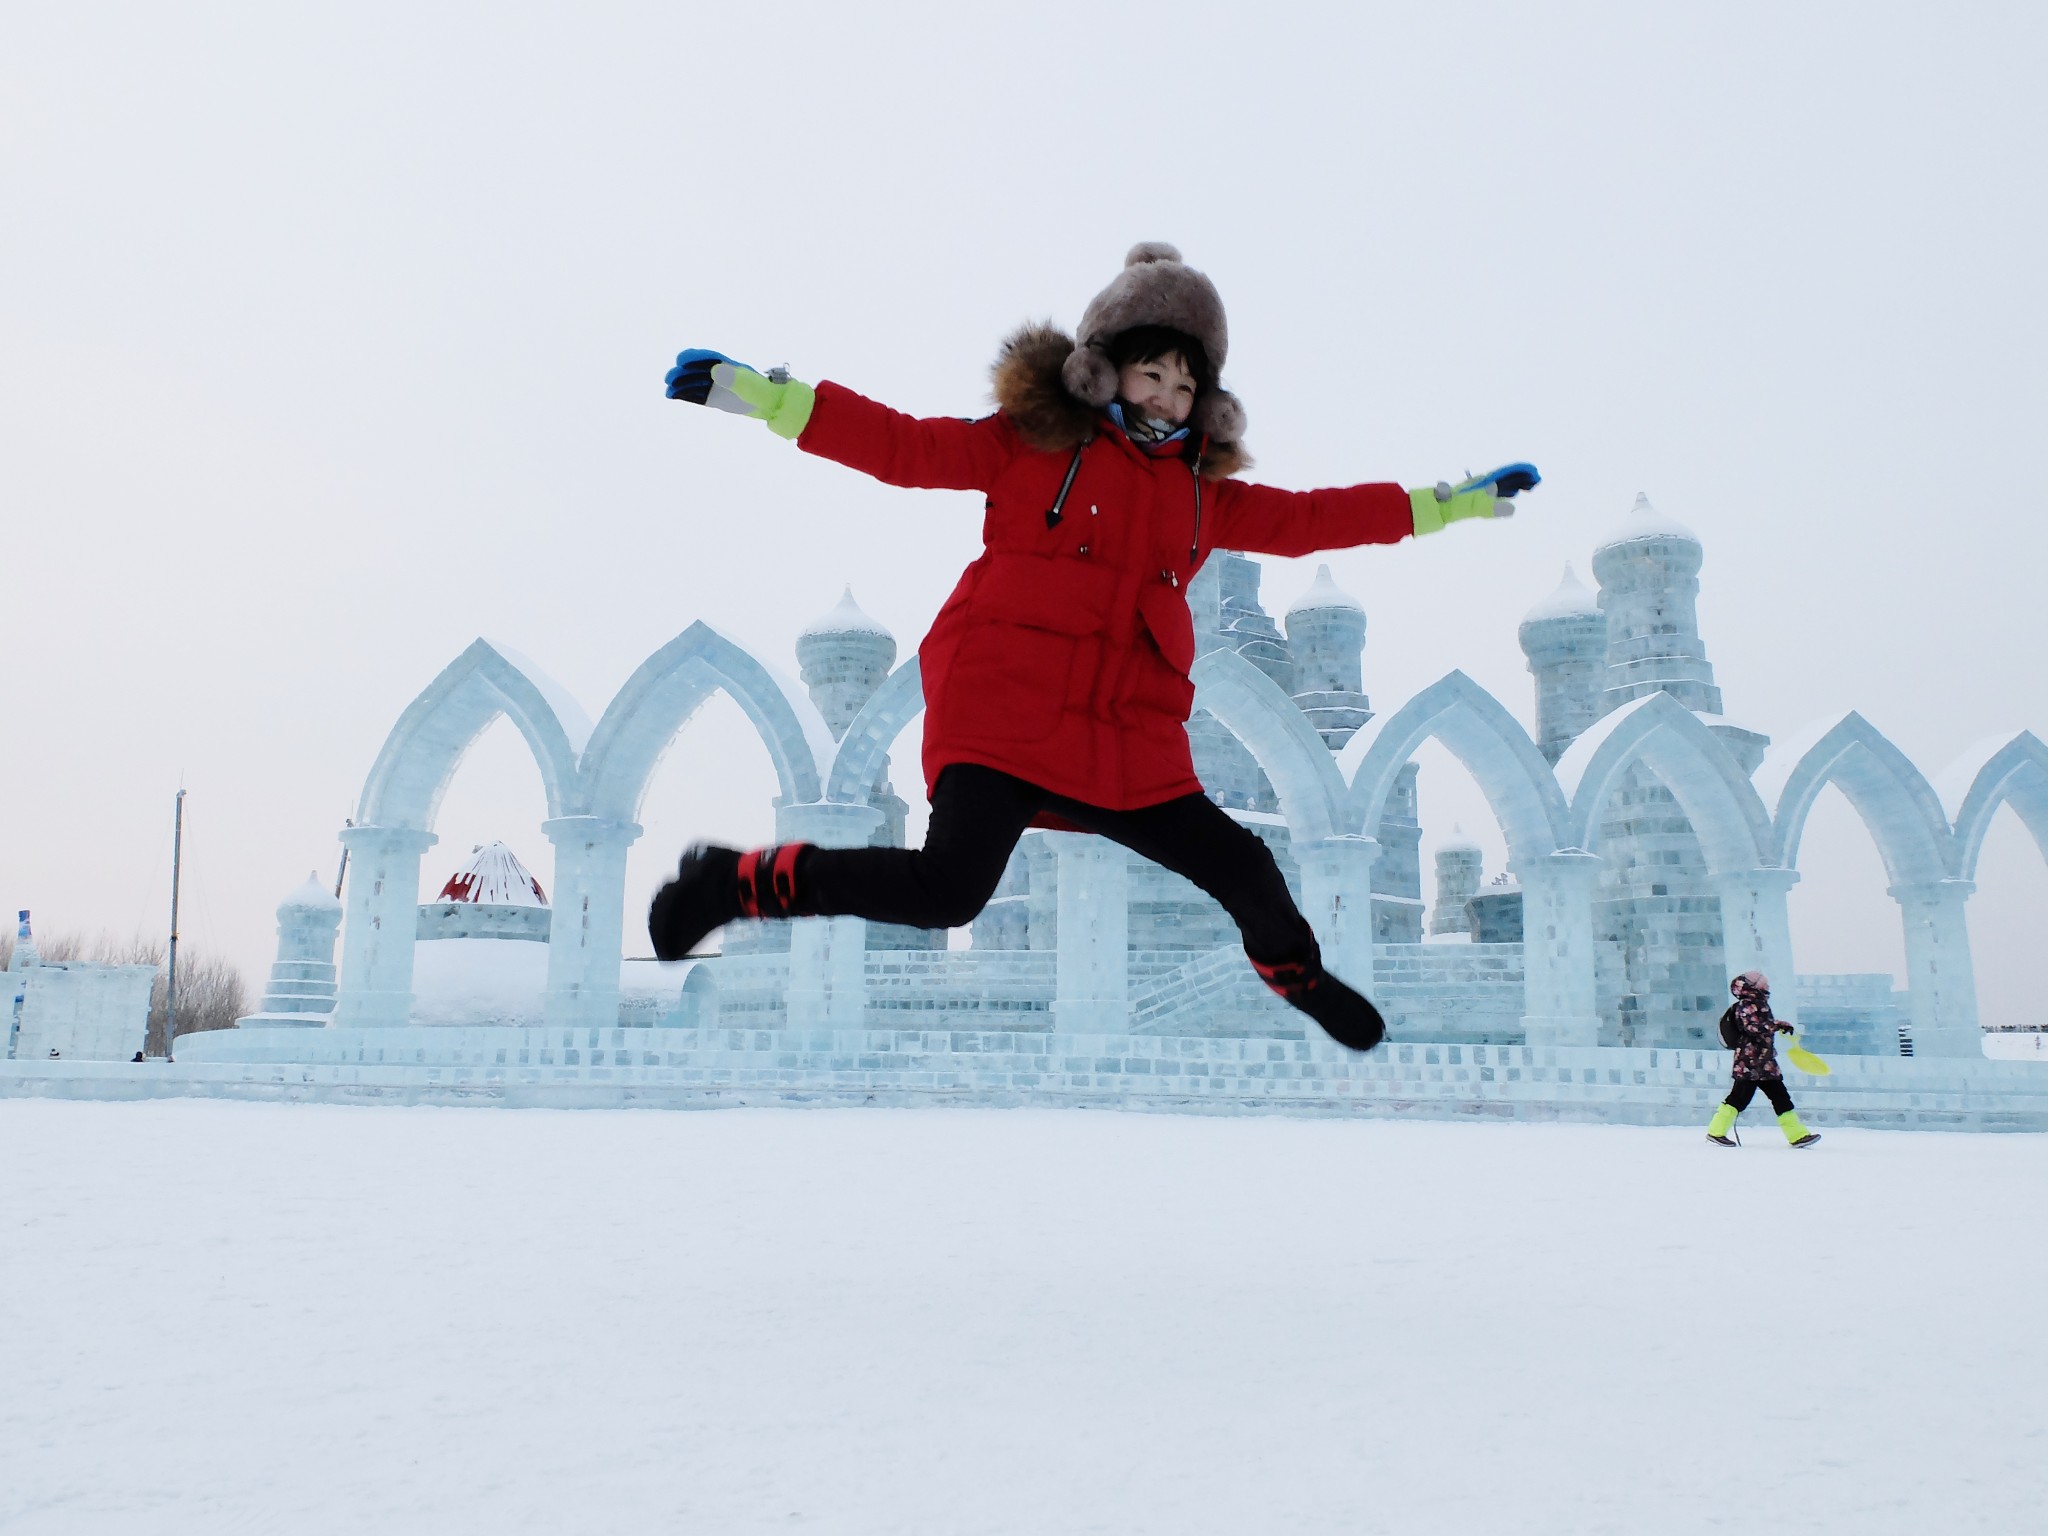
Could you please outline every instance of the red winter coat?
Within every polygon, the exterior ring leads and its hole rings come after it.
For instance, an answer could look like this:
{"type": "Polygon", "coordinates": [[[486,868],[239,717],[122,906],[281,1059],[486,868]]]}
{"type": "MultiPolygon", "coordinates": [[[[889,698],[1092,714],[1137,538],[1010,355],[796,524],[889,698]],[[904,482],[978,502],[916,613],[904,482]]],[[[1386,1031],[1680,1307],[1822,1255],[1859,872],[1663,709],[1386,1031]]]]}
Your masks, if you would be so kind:
{"type": "Polygon", "coordinates": [[[1029,331],[1012,341],[997,369],[998,413],[977,421],[912,418],[830,382],[822,383],[798,446],[898,486],[983,491],[985,551],[964,573],[919,649],[926,706],[922,758],[928,790],[948,763],[976,763],[1007,772],[1061,795],[1107,809],[1131,810],[1199,791],[1185,725],[1192,710],[1195,642],[1186,586],[1214,548],[1296,557],[1330,548],[1397,541],[1414,531],[1408,493],[1394,484],[1301,493],[1209,476],[1244,462],[1235,445],[1223,445],[1202,468],[1199,533],[1195,473],[1182,457],[1148,457],[1106,418],[1069,398],[1059,386],[1059,364],[1072,344],[1056,332],[1029,331]],[[1057,526],[1046,524],[1079,443],[1091,433],[1057,526]]]}

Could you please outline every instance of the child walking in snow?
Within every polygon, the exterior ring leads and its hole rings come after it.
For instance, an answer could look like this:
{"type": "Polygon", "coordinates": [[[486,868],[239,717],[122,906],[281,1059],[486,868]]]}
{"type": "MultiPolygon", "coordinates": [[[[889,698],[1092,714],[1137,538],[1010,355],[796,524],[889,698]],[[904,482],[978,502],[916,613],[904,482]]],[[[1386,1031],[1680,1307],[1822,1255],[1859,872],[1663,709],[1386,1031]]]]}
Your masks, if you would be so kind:
{"type": "Polygon", "coordinates": [[[1238,924],[1250,962],[1271,988],[1351,1049],[1371,1050],[1385,1035],[1378,1010],[1324,967],[1316,939],[1265,844],[1203,794],[1187,738],[1196,647],[1186,588],[1215,548],[1292,556],[1431,533],[1458,519],[1510,515],[1512,497],[1540,479],[1530,465],[1412,491],[1384,482],[1300,494],[1243,482],[1245,410],[1218,380],[1228,350],[1224,310],[1214,285],[1167,244],[1144,243],[1084,313],[1077,339],[1048,326],[1026,326],[1002,347],[994,367],[995,413],[977,420],[911,418],[828,381],[813,387],[702,349],[682,353],[667,380],[670,397],[753,416],[802,448],[898,486],[980,491],[985,496],[984,551],[967,569],[919,648],[926,707],[922,756],[932,813],[922,849],[830,849],[799,843],[746,851],[703,845],[688,850],[648,913],[656,955],[676,960],[732,919],[843,915],[922,927],[958,927],[983,909],[1022,833],[1033,824],[1098,833],[1185,877],[1218,901],[1238,924]]]}
{"type": "Polygon", "coordinates": [[[1726,1148],[1739,1145],[1731,1134],[1736,1120],[1760,1088],[1770,1103],[1791,1146],[1808,1148],[1822,1138],[1802,1125],[1784,1085],[1776,1055],[1775,1034],[1793,1034],[1792,1026],[1776,1020],[1769,1004],[1769,981],[1761,972],[1749,971],[1734,978],[1730,987],[1735,1000],[1724,1019],[1723,1034],[1735,1036],[1732,1089],[1709,1122],[1707,1139],[1726,1148]]]}

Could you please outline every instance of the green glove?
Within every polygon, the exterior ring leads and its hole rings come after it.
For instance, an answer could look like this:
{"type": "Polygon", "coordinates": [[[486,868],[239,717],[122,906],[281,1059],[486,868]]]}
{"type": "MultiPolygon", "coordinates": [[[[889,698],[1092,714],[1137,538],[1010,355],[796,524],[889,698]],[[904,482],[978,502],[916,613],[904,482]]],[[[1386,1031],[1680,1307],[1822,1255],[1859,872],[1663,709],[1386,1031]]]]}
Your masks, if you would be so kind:
{"type": "Polygon", "coordinates": [[[765,376],[742,364],[723,362],[711,368],[711,380],[751,408],[750,414],[764,421],[771,431],[790,441],[798,438],[809,421],[815,402],[815,390],[810,386],[793,378],[765,376]]]}
{"type": "Polygon", "coordinates": [[[1446,482],[1436,486],[1414,489],[1409,492],[1416,536],[1436,532],[1451,522],[1478,517],[1490,518],[1496,515],[1497,498],[1490,487],[1455,493],[1446,482]]]}

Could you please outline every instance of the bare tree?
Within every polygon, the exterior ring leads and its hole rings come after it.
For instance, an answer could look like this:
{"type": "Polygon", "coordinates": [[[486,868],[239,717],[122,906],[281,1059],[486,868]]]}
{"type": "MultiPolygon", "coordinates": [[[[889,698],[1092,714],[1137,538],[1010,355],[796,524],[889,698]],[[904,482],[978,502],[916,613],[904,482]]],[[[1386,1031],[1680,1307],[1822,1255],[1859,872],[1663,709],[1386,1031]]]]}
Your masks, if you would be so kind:
{"type": "MultiPolygon", "coordinates": [[[[177,1034],[182,1035],[234,1027],[236,1020],[248,1012],[247,989],[240,971],[223,958],[198,951],[188,960],[181,952],[178,981],[177,1034]]],[[[159,970],[152,991],[149,1027],[150,1051],[161,1051],[167,1017],[167,972],[159,970]]]]}

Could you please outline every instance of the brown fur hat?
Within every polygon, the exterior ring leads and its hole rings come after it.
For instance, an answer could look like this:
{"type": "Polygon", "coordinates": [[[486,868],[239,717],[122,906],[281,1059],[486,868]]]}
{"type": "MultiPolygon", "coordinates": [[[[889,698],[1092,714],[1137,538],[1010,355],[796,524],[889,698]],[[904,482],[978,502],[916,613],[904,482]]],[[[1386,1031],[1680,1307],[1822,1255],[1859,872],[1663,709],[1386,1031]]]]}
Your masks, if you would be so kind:
{"type": "MultiPolygon", "coordinates": [[[[1162,326],[1189,334],[1202,344],[1211,367],[1220,375],[1225,365],[1228,343],[1227,323],[1220,295],[1208,276],[1183,264],[1179,250],[1166,242],[1141,242],[1127,253],[1124,269],[1086,307],[1079,329],[1079,344],[1063,366],[1063,384],[1075,397],[1094,407],[1106,406],[1115,396],[1119,376],[1107,353],[1108,344],[1120,333],[1140,325],[1162,326]]],[[[1235,396],[1219,387],[1206,391],[1197,404],[1192,424],[1217,442],[1240,442],[1246,426],[1245,411],[1235,396]]]]}
{"type": "MultiPolygon", "coordinates": [[[[1003,344],[992,371],[994,401],[1031,447],[1044,452],[1067,452],[1096,434],[1100,408],[1078,397],[1066,381],[1079,351],[1073,339],[1048,322],[1025,325],[1003,344]]],[[[1204,479],[1225,479],[1251,464],[1236,436],[1225,438],[1204,426],[1210,437],[1200,465],[1204,479]]],[[[1114,397],[1115,373],[1110,371],[1110,393],[1104,401],[1114,397]]],[[[1235,407],[1234,398],[1215,391],[1235,407]]]]}

